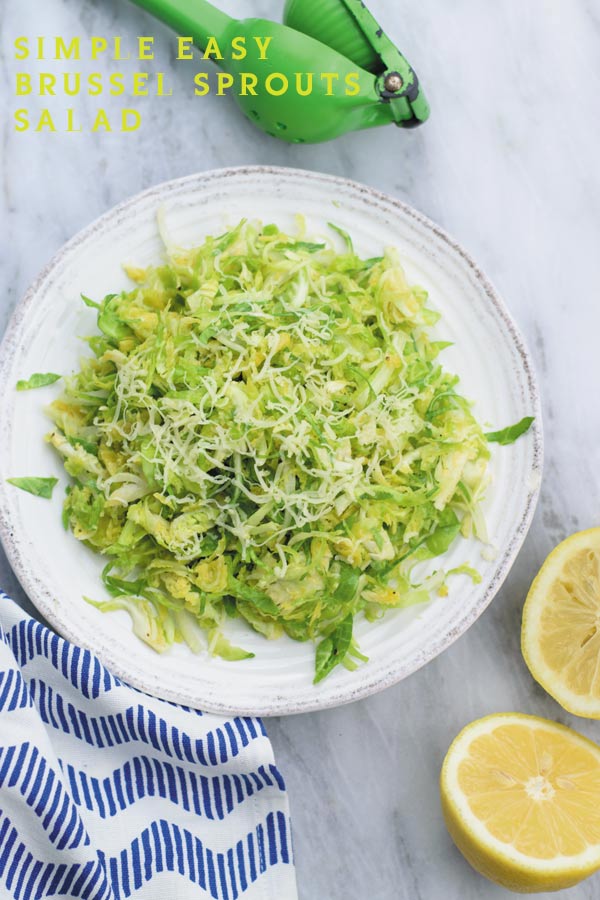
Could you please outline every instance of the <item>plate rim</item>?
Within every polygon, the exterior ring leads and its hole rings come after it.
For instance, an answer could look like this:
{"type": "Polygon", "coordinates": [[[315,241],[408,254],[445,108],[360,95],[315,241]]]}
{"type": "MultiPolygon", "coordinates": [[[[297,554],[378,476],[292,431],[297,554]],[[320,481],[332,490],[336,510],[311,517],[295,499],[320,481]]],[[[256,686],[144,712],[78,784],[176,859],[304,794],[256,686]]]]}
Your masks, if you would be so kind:
{"type": "MultiPolygon", "coordinates": [[[[115,221],[119,221],[131,209],[155,197],[165,201],[171,193],[186,187],[194,188],[238,176],[296,177],[311,182],[344,187],[365,200],[391,207],[429,231],[454,254],[460,258],[501,319],[519,356],[526,381],[527,396],[535,419],[530,433],[533,443],[529,474],[531,480],[522,514],[500,559],[488,586],[463,616],[439,634],[438,639],[413,655],[408,664],[402,659],[392,660],[384,672],[365,679],[358,685],[341,686],[336,694],[323,698],[292,700],[274,694],[268,701],[260,700],[251,708],[239,708],[216,701],[207,703],[185,691],[185,684],[178,690],[162,687],[160,696],[167,700],[192,706],[212,713],[269,716],[294,714],[332,708],[365,698],[397,683],[424,666],[453,644],[481,615],[497,594],[511,569],[530,527],[539,497],[543,471],[544,443],[541,398],[533,361],[522,334],[499,293],[481,268],[459,242],[430,218],[398,198],[365,184],[346,177],[295,167],[263,165],[243,165],[201,171],[161,182],[131,196],[112,207],[81,229],[52,255],[15,306],[0,345],[0,394],[5,397],[9,389],[8,378],[29,310],[34,306],[38,293],[56,270],[76,252],[78,247],[115,221]]],[[[29,571],[26,556],[13,536],[13,521],[5,506],[0,506],[0,540],[13,571],[37,611],[66,639],[78,645],[81,637],[54,612],[53,594],[29,571]]],[[[92,648],[93,653],[120,679],[146,693],[149,687],[143,684],[143,677],[130,679],[127,669],[112,659],[107,663],[102,649],[92,648]]],[[[2,429],[12,430],[11,420],[2,423],[2,429]]]]}

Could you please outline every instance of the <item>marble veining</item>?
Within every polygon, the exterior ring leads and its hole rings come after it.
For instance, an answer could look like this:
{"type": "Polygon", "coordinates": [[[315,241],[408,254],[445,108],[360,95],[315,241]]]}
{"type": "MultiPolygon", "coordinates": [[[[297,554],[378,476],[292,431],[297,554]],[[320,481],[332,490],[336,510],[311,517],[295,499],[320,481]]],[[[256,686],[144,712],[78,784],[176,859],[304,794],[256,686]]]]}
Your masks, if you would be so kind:
{"type": "MultiPolygon", "coordinates": [[[[545,417],[546,467],[540,502],[532,530],[502,590],[478,622],[444,654],[399,685],[359,703],[332,711],[269,721],[269,731],[290,791],[301,900],[488,900],[510,895],[480,878],[465,864],[445,833],[438,801],[437,780],[443,753],[458,730],[469,720],[493,711],[518,710],[550,716],[600,741],[600,723],[577,720],[563,712],[531,679],[519,653],[520,612],[530,580],[550,547],[574,530],[600,524],[600,405],[597,401],[600,368],[598,312],[600,196],[598,91],[600,87],[600,16],[593,0],[498,0],[493,4],[472,0],[370,0],[370,7],[416,68],[432,105],[432,118],[423,128],[405,133],[392,127],[348,135],[326,146],[287,146],[258,132],[240,116],[232,100],[192,97],[191,76],[206,63],[174,63],[174,43],[168,31],[124,0],[23,0],[0,5],[2,98],[0,219],[5,237],[0,244],[1,328],[32,278],[67,238],[115,203],[159,181],[214,167],[258,163],[296,166],[344,175],[383,189],[422,210],[462,242],[499,289],[529,343],[540,378],[545,417]],[[13,39],[19,35],[141,35],[156,34],[157,61],[146,65],[165,71],[175,87],[174,97],[142,99],[143,128],[133,135],[15,134],[12,127],[13,39]]],[[[239,16],[281,16],[281,4],[272,0],[230,0],[223,7],[239,16]]],[[[571,900],[591,900],[600,894],[600,875],[563,894],[571,900]]],[[[4,558],[0,559],[0,585],[28,605],[4,558]]],[[[83,96],[76,104],[88,122],[98,101],[83,96]]]]}

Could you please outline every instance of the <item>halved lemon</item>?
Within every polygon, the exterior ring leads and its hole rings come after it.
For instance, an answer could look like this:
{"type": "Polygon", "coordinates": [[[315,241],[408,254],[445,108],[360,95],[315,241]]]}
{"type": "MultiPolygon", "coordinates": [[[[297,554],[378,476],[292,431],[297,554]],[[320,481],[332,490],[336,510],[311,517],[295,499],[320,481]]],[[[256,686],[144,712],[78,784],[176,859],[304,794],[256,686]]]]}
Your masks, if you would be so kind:
{"type": "Polygon", "coordinates": [[[533,677],[566,709],[573,714],[600,719],[600,527],[574,534],[556,547],[548,556],[531,586],[524,606],[521,639],[522,653],[533,677]]]}
{"type": "Polygon", "coordinates": [[[471,865],[484,876],[513,891],[530,892],[557,890],[574,885],[600,868],[600,747],[566,727],[537,717],[514,713],[487,716],[467,726],[453,742],[445,758],[441,774],[441,801],[447,827],[455,843],[471,865]]]}

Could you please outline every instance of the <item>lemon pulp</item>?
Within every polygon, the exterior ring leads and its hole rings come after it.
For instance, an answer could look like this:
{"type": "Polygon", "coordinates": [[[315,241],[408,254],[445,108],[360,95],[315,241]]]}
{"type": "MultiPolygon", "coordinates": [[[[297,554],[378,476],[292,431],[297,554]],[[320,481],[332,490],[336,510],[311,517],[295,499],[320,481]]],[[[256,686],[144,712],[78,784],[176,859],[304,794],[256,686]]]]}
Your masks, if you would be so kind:
{"type": "Polygon", "coordinates": [[[548,557],[531,587],[524,607],[522,637],[523,654],[529,668],[536,680],[570,712],[595,718],[600,716],[600,527],[575,534],[560,544],[548,557]]]}
{"type": "Polygon", "coordinates": [[[600,867],[600,748],[563,726],[539,718],[515,714],[488,716],[463,730],[449,750],[442,771],[441,784],[442,804],[448,828],[458,847],[478,871],[500,884],[518,891],[554,890],[576,883],[600,867]]]}

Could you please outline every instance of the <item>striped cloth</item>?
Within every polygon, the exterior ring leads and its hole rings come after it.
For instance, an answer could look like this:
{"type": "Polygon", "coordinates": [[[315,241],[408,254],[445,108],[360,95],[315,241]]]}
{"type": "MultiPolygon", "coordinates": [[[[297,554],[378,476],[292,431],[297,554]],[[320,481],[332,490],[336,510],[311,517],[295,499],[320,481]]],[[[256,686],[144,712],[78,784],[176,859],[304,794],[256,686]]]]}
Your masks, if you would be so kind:
{"type": "Polygon", "coordinates": [[[132,897],[142,900],[237,900],[294,900],[296,895],[288,806],[283,780],[275,765],[271,746],[260,719],[217,717],[153,698],[135,690],[111,675],[90,652],[70,644],[24,613],[13,601],[0,593],[0,897],[27,900],[56,897],[116,900],[132,897]]]}

